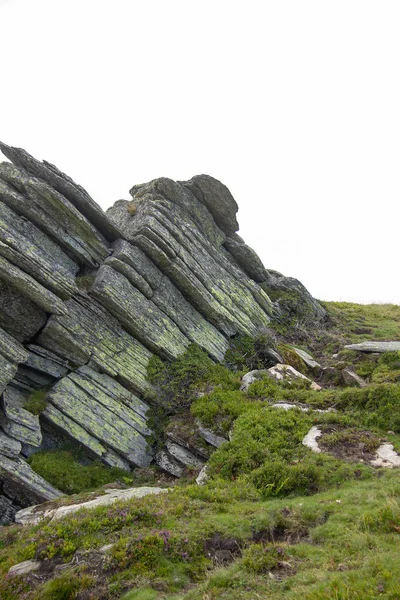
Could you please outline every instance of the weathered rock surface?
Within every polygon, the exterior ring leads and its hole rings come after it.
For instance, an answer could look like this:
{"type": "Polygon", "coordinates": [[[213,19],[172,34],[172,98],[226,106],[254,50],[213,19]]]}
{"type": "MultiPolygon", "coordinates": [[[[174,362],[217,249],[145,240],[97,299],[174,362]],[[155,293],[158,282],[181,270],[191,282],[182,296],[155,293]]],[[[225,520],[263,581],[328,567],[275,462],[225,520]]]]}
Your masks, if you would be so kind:
{"type": "Polygon", "coordinates": [[[389,443],[384,443],[377,449],[375,458],[371,462],[372,465],[377,466],[389,468],[400,467],[400,455],[394,450],[394,446],[389,443]]]}
{"type": "Polygon", "coordinates": [[[322,389],[317,383],[312,381],[307,377],[292,367],[291,365],[278,364],[273,367],[269,368],[266,372],[268,376],[279,381],[287,380],[288,381],[302,380],[310,382],[310,388],[313,390],[318,391],[322,389]]]}
{"type": "Polygon", "coordinates": [[[0,454],[0,478],[3,488],[3,494],[21,506],[26,506],[52,500],[62,495],[60,491],[56,489],[47,482],[40,476],[32,470],[30,466],[22,458],[12,459],[0,454]]]}
{"type": "Polygon", "coordinates": [[[344,348],[361,352],[374,353],[374,352],[379,353],[387,352],[400,351],[400,341],[380,342],[371,341],[362,342],[362,343],[346,345],[344,348]]]}
{"type": "Polygon", "coordinates": [[[26,560],[11,567],[8,572],[8,576],[21,576],[38,570],[41,564],[40,561],[32,560],[26,560]]]}
{"type": "Polygon", "coordinates": [[[293,347],[293,351],[303,360],[306,365],[312,369],[320,370],[321,369],[321,365],[316,361],[313,358],[310,354],[303,350],[295,347],[293,347]]]}
{"type": "Polygon", "coordinates": [[[367,385],[364,379],[355,373],[352,369],[348,368],[346,368],[341,371],[342,378],[345,384],[349,386],[354,386],[362,388],[366,387],[367,385]]]}
{"type": "MultiPolygon", "coordinates": [[[[223,361],[232,334],[259,335],[268,327],[272,318],[286,309],[271,302],[267,289],[296,289],[297,300],[313,307],[314,314],[324,312],[300,283],[265,269],[256,253],[237,235],[237,204],[224,184],[204,174],[182,183],[163,178],[131,188],[132,201],[119,201],[105,214],[88,193],[52,164],[36,160],[26,152],[0,143],[0,150],[11,162],[0,163],[0,395],[0,490],[7,515],[22,505],[55,497],[60,493],[37,476],[22,458],[39,449],[58,447],[67,438],[84,448],[88,459],[99,458],[106,464],[127,469],[148,465],[153,458],[146,438],[151,433],[147,423],[147,408],[157,394],[147,380],[147,367],[153,353],[170,360],[180,355],[192,343],[196,343],[216,361],[223,361]],[[23,408],[36,391],[47,404],[39,418],[23,408]]],[[[200,469],[214,447],[226,441],[199,425],[190,441],[170,430],[166,446],[155,459],[159,466],[179,477],[188,467],[200,469]]],[[[271,365],[281,358],[271,355],[271,365]]]]}
{"type": "Polygon", "coordinates": [[[88,510],[103,506],[110,505],[118,501],[125,501],[134,498],[141,498],[150,495],[156,495],[169,492],[167,488],[151,487],[143,487],[124,489],[109,489],[105,490],[105,494],[91,500],[77,504],[66,505],[55,508],[46,508],[46,505],[40,506],[32,506],[18,512],[15,519],[17,523],[24,525],[30,525],[35,524],[44,519],[58,520],[69,514],[76,512],[83,509],[88,510]]]}
{"type": "MultiPolygon", "coordinates": [[[[79,426],[77,432],[72,428],[72,437],[79,438],[82,444],[82,429],[105,445],[110,447],[121,456],[133,465],[144,467],[148,465],[151,461],[150,449],[144,437],[152,432],[147,428],[145,416],[148,406],[106,374],[101,375],[85,366],[72,373],[55,384],[47,396],[48,401],[69,419],[64,421],[50,409],[44,412],[44,417],[69,433],[69,426],[72,421],[79,426]]],[[[94,443],[89,444],[94,452],[94,443]]],[[[96,454],[101,452],[99,445],[96,454]]]]}

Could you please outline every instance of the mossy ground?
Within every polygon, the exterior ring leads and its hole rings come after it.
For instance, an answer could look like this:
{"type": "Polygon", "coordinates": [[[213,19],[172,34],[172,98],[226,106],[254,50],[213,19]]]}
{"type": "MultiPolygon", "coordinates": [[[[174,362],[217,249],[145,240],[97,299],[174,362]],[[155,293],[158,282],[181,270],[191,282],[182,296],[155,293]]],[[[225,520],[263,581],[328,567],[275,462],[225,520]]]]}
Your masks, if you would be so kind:
{"type": "MultiPolygon", "coordinates": [[[[171,366],[154,359],[150,366],[150,376],[167,402],[161,421],[164,428],[169,419],[199,418],[204,425],[230,439],[210,456],[207,485],[197,486],[188,478],[180,482],[168,493],[73,514],[55,523],[44,522],[33,527],[10,526],[0,531],[0,597],[9,600],[108,600],[124,598],[128,600],[253,600],[259,598],[277,600],[394,600],[400,598],[400,544],[400,471],[372,468],[354,451],[343,457],[338,450],[357,446],[366,455],[373,453],[380,442],[387,439],[400,451],[400,406],[399,357],[393,352],[378,358],[361,359],[357,353],[343,354],[338,359],[356,368],[369,381],[365,389],[333,387],[315,393],[305,384],[280,384],[266,378],[254,383],[245,394],[239,390],[240,376],[253,360],[263,360],[263,346],[255,345],[257,356],[251,356],[251,341],[242,340],[228,357],[231,369],[215,364],[195,346],[171,366]],[[324,430],[322,454],[314,454],[300,442],[311,425],[318,425],[324,430]],[[17,579],[6,575],[11,565],[32,557],[41,561],[41,568],[33,574],[17,579]],[[310,406],[311,411],[273,409],[272,404],[280,400],[310,406]],[[316,408],[334,408],[333,412],[319,413],[316,408]]],[[[333,330],[316,334],[314,338],[355,341],[367,338],[400,339],[396,309],[361,307],[358,313],[344,307],[346,315],[338,317],[333,330]],[[353,331],[362,314],[373,333],[363,335],[353,331]]],[[[295,359],[287,346],[286,357],[295,359]]],[[[305,373],[305,366],[298,362],[297,367],[305,373]]]]}

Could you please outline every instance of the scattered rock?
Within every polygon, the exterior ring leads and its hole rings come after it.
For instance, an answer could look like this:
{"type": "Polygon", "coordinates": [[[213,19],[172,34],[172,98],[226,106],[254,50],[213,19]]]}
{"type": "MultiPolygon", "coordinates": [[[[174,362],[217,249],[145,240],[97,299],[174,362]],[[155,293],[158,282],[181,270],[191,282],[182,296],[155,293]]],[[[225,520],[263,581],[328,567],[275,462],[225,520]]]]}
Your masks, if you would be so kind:
{"type": "Polygon", "coordinates": [[[316,453],[320,453],[321,449],[318,444],[317,439],[322,436],[322,432],[317,426],[313,426],[309,431],[302,441],[303,445],[309,448],[316,453]]]}
{"type": "Polygon", "coordinates": [[[258,380],[262,380],[263,376],[268,374],[266,370],[252,370],[244,375],[242,378],[241,383],[240,390],[246,393],[248,389],[251,384],[258,380]]]}
{"type": "Polygon", "coordinates": [[[170,440],[166,440],[166,447],[170,455],[174,457],[178,461],[184,465],[188,467],[192,467],[196,469],[201,469],[205,463],[197,457],[188,450],[170,440]]]}
{"type": "Polygon", "coordinates": [[[400,351],[400,341],[379,342],[375,341],[367,341],[362,343],[346,345],[345,348],[351,350],[362,352],[373,353],[379,353],[400,351]]]}
{"type": "Polygon", "coordinates": [[[344,368],[341,372],[344,383],[349,386],[355,386],[361,388],[363,388],[367,386],[367,384],[364,379],[356,374],[353,370],[349,368],[344,368]]]}
{"type": "Polygon", "coordinates": [[[197,428],[200,434],[206,442],[215,447],[218,448],[227,441],[226,438],[213,433],[212,431],[202,426],[200,422],[196,421],[197,428]]]}
{"type": "Polygon", "coordinates": [[[400,467],[400,455],[394,451],[394,446],[389,443],[383,443],[377,450],[375,459],[370,462],[374,466],[390,468],[396,467],[400,467]]]}
{"type": "Polygon", "coordinates": [[[304,361],[304,363],[312,369],[319,370],[321,370],[321,365],[316,361],[313,358],[310,354],[303,350],[295,347],[292,347],[293,351],[304,361]]]}
{"type": "Polygon", "coordinates": [[[279,381],[285,380],[290,381],[294,381],[300,379],[307,381],[311,383],[310,388],[315,391],[319,391],[323,388],[316,383],[317,382],[313,382],[307,377],[299,372],[290,365],[278,364],[273,367],[267,369],[266,374],[271,377],[279,381]]]}
{"type": "Polygon", "coordinates": [[[21,576],[35,571],[39,569],[41,565],[40,561],[34,560],[26,560],[11,567],[8,572],[8,575],[13,576],[21,576]]]}
{"type": "Polygon", "coordinates": [[[207,465],[205,465],[200,472],[196,479],[197,486],[198,485],[205,485],[208,479],[208,472],[207,465]]]}

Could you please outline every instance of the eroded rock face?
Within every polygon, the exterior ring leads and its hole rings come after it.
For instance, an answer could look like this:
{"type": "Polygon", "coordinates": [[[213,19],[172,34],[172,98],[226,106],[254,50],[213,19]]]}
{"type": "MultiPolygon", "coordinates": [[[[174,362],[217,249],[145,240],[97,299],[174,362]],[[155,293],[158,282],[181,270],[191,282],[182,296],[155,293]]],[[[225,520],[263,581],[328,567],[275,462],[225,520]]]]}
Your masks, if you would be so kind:
{"type": "MultiPolygon", "coordinates": [[[[0,163],[0,447],[0,493],[2,512],[7,520],[16,508],[56,497],[60,493],[34,473],[24,458],[38,448],[49,448],[55,439],[71,439],[86,449],[87,459],[99,458],[106,464],[127,469],[148,465],[153,458],[147,439],[150,433],[147,421],[148,409],[156,394],[146,377],[148,362],[154,353],[169,360],[179,356],[192,343],[196,343],[216,361],[222,361],[232,334],[256,335],[265,330],[278,310],[268,297],[268,289],[294,287],[291,281],[266,270],[256,253],[237,235],[237,204],[224,184],[204,174],[182,183],[163,178],[131,188],[132,201],[119,201],[105,214],[87,192],[52,164],[36,160],[26,152],[0,143],[1,152],[12,162],[0,163]],[[39,418],[26,410],[37,391],[47,402],[39,418]]],[[[196,443],[193,447],[170,430],[166,447],[154,458],[160,466],[178,477],[188,468],[200,470],[210,451],[196,443]]],[[[210,449],[225,441],[204,429],[196,432],[210,449]]],[[[295,288],[319,316],[324,312],[298,281],[295,288]]]]}

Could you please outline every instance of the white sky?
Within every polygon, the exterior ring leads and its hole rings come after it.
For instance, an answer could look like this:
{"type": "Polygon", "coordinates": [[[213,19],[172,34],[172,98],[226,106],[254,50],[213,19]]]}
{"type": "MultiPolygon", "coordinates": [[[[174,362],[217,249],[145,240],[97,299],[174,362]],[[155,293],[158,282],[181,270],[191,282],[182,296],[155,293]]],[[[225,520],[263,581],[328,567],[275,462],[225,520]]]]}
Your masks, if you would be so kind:
{"type": "Polygon", "coordinates": [[[400,141],[400,2],[396,0],[263,0],[231,1],[219,0],[0,0],[0,139],[9,144],[22,147],[39,159],[48,159],[80,183],[106,209],[118,198],[127,198],[130,186],[161,176],[185,180],[198,173],[209,173],[227,184],[239,205],[240,236],[259,253],[266,266],[298,278],[320,299],[400,303],[399,253],[400,141]]]}

